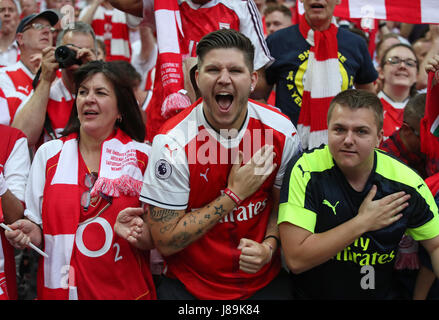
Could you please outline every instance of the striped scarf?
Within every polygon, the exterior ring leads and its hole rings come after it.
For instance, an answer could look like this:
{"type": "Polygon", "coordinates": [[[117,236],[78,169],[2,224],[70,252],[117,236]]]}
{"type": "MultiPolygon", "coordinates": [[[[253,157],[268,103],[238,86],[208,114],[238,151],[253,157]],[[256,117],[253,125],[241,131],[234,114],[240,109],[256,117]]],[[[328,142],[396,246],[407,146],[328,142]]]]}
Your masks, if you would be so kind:
{"type": "Polygon", "coordinates": [[[100,193],[113,197],[120,197],[122,194],[130,196],[138,197],[143,184],[143,175],[138,166],[137,160],[138,142],[135,142],[119,129],[118,132],[114,137],[103,142],[102,146],[99,173],[99,177],[95,183],[90,196],[96,196],[100,193]]]}
{"type": "Polygon", "coordinates": [[[183,61],[182,40],[184,36],[183,32],[179,7],[177,0],[162,0],[160,1],[154,1],[154,13],[156,24],[158,48],[159,52],[156,65],[160,67],[156,72],[156,77],[155,81],[161,82],[162,91],[160,101],[163,101],[161,111],[163,117],[168,118],[177,113],[191,104],[190,99],[185,95],[184,84],[184,78],[182,62],[183,61]]]}
{"type": "Polygon", "coordinates": [[[103,6],[99,6],[93,18],[92,25],[96,35],[96,38],[105,42],[107,46],[107,61],[118,60],[123,60],[130,61],[131,57],[131,48],[127,23],[126,14],[118,9],[106,10],[103,6]],[[111,30],[106,30],[106,16],[111,15],[111,30]],[[108,40],[106,34],[111,33],[111,39],[108,40]]]}
{"type": "Polygon", "coordinates": [[[338,55],[337,34],[338,29],[334,19],[328,29],[322,32],[312,29],[307,22],[304,16],[300,16],[299,23],[299,29],[302,35],[311,46],[309,54],[308,63],[304,79],[304,87],[302,103],[298,123],[298,131],[302,141],[302,145],[304,149],[311,149],[327,143],[328,138],[327,125],[327,112],[331,101],[334,96],[341,91],[341,86],[342,80],[339,67],[338,55]]]}

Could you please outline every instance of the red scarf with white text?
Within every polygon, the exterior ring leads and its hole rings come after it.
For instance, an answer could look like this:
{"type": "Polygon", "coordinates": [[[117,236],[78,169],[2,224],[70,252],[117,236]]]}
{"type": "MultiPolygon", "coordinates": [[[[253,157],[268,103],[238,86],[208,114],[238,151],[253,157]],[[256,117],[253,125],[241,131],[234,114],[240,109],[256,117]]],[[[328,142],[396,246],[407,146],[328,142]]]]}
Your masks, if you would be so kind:
{"type": "Polygon", "coordinates": [[[138,166],[137,159],[137,147],[138,142],[135,142],[120,129],[115,136],[103,142],[102,146],[99,172],[99,176],[91,192],[91,196],[97,196],[100,192],[108,196],[117,197],[122,194],[139,197],[143,182],[143,175],[138,166]]]}
{"type": "Polygon", "coordinates": [[[159,53],[157,59],[156,81],[161,82],[162,92],[160,101],[162,101],[161,113],[164,118],[168,118],[177,113],[191,104],[190,100],[184,93],[183,55],[187,52],[183,52],[182,41],[184,36],[178,2],[177,0],[161,0],[159,1],[154,1],[154,14],[156,23],[157,37],[157,41],[159,53]]]}

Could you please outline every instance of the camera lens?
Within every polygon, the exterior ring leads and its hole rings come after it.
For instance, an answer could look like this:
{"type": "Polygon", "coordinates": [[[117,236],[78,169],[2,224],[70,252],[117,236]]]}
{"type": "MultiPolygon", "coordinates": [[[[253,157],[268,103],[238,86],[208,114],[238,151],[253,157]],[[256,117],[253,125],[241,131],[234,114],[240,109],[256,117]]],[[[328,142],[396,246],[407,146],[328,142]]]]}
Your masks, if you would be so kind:
{"type": "Polygon", "coordinates": [[[81,61],[77,59],[76,58],[76,51],[75,51],[71,49],[66,46],[59,46],[55,51],[55,58],[56,60],[59,64],[60,68],[67,68],[72,65],[76,64],[80,65],[81,61]]]}
{"type": "Polygon", "coordinates": [[[66,49],[66,48],[62,46],[57,49],[57,56],[62,59],[66,59],[69,55],[69,53],[66,49]]]}

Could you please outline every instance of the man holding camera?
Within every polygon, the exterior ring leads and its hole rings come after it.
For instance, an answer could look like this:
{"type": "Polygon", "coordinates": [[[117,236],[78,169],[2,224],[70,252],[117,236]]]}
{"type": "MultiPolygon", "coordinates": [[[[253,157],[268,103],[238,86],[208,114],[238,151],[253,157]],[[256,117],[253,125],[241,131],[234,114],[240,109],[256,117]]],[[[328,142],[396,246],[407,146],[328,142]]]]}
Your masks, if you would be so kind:
{"type": "Polygon", "coordinates": [[[51,10],[46,10],[38,14],[31,14],[22,19],[17,27],[15,40],[17,43],[20,53],[20,61],[1,69],[0,76],[0,86],[4,93],[8,103],[0,106],[0,124],[10,125],[12,122],[17,109],[21,103],[32,92],[32,82],[39,68],[41,61],[41,53],[44,48],[52,46],[52,29],[59,19],[57,14],[51,10]]]}
{"type": "Polygon", "coordinates": [[[13,122],[12,126],[21,130],[28,136],[28,145],[37,147],[48,140],[59,138],[59,134],[67,123],[74,101],[75,88],[73,76],[74,71],[82,64],[96,59],[96,41],[94,32],[90,25],[80,22],[75,22],[73,25],[63,29],[58,36],[57,43],[57,48],[53,47],[43,48],[40,80],[34,92],[20,105],[13,122]],[[61,76],[57,78],[57,71],[61,67],[61,76]],[[63,46],[61,50],[59,46],[63,46]]]}

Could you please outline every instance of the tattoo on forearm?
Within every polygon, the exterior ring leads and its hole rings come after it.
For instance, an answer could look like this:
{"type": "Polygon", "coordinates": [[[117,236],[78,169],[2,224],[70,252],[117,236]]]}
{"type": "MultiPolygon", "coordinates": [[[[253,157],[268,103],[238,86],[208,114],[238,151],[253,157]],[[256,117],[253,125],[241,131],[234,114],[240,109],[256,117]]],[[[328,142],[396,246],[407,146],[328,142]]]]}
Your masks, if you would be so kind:
{"type": "Polygon", "coordinates": [[[181,232],[175,235],[174,235],[170,241],[169,246],[173,247],[177,249],[184,248],[191,242],[191,237],[190,233],[186,232],[181,232]]]}
{"type": "Polygon", "coordinates": [[[221,196],[212,203],[206,206],[207,210],[196,210],[192,212],[183,212],[155,207],[150,205],[149,210],[149,214],[151,222],[156,223],[161,223],[154,228],[159,228],[159,232],[162,234],[168,233],[167,240],[158,240],[158,244],[164,246],[178,250],[186,247],[205,233],[213,226],[228,212],[221,203],[221,196]]]}
{"type": "Polygon", "coordinates": [[[168,222],[178,217],[178,213],[174,210],[165,209],[159,208],[152,206],[150,206],[150,216],[153,221],[158,222],[168,222]]]}
{"type": "Polygon", "coordinates": [[[219,205],[221,206],[216,207],[218,206],[214,206],[215,210],[214,214],[217,215],[222,216],[226,211],[223,207],[223,205],[219,205]]]}
{"type": "Polygon", "coordinates": [[[189,221],[187,221],[191,224],[195,224],[197,223],[196,220],[197,220],[195,215],[192,213],[188,213],[188,217],[189,221]]]}
{"type": "Polygon", "coordinates": [[[175,226],[172,224],[168,224],[164,226],[165,227],[160,228],[160,233],[164,233],[172,229],[175,226]]]}

